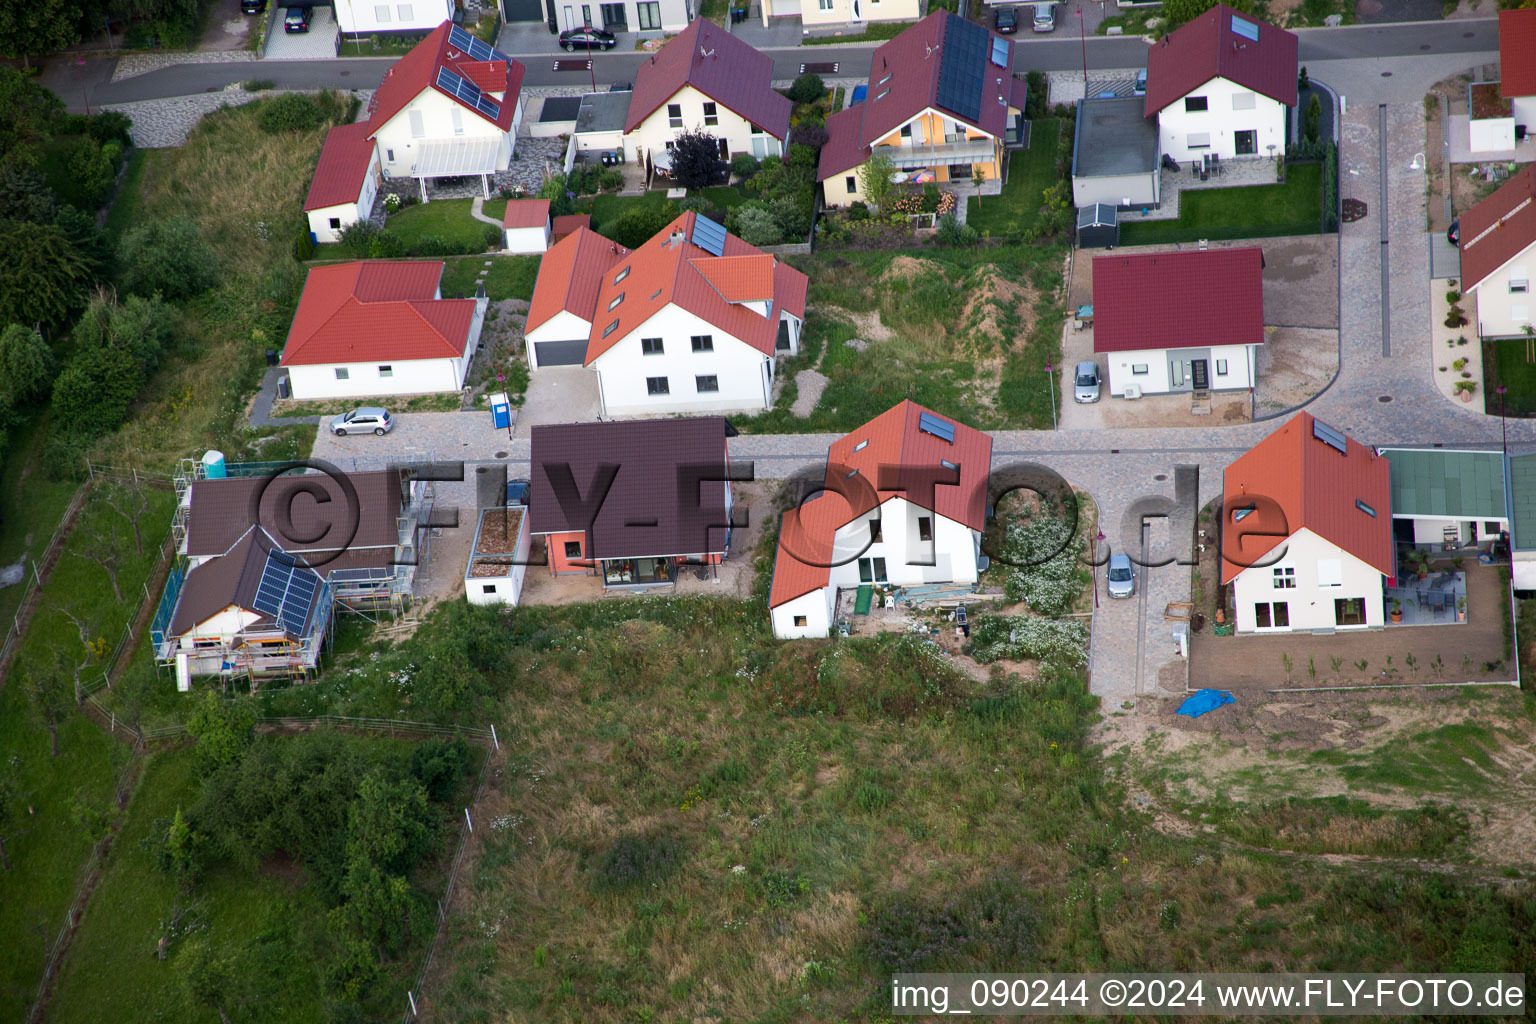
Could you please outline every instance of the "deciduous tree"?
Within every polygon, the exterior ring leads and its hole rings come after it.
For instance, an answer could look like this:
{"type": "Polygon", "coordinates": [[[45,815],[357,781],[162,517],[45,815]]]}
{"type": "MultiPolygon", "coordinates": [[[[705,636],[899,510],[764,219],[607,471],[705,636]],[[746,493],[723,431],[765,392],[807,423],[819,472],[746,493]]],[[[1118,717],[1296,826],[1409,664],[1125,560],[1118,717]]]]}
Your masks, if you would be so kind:
{"type": "Polygon", "coordinates": [[[891,179],[895,169],[891,159],[876,153],[860,167],[858,174],[860,189],[866,202],[884,212],[883,206],[894,186],[891,179]]]}
{"type": "Polygon", "coordinates": [[[81,8],[77,0],[26,0],[26,2],[7,2],[0,5],[0,56],[23,59],[24,66],[30,68],[29,55],[46,55],[69,47],[80,39],[81,8]]]}
{"type": "Polygon", "coordinates": [[[34,655],[17,673],[33,720],[49,733],[51,755],[57,758],[59,751],[58,727],[73,707],[73,685],[68,670],[56,653],[51,651],[34,655]]]}
{"type": "Polygon", "coordinates": [[[673,180],[681,187],[688,189],[700,189],[724,183],[729,167],[720,156],[720,146],[716,137],[699,129],[680,132],[675,138],[671,154],[673,180]]]}
{"type": "Polygon", "coordinates": [[[215,690],[209,689],[202,697],[187,720],[187,730],[197,741],[197,753],[200,770],[205,776],[225,766],[234,764],[242,758],[254,739],[255,710],[249,702],[241,700],[224,701],[215,690]]]}
{"type": "Polygon", "coordinates": [[[157,293],[172,301],[189,299],[212,287],[218,280],[217,260],[211,248],[202,240],[196,224],[184,217],[143,224],[129,232],[123,241],[121,255],[125,287],[133,293],[149,296],[157,293]]]}

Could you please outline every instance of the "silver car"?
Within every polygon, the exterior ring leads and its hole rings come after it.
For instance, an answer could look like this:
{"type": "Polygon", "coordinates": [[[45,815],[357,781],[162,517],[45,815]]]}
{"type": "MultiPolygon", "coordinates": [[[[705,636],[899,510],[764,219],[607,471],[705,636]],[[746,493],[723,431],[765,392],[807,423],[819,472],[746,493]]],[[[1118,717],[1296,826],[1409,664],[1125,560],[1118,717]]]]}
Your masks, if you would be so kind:
{"type": "Polygon", "coordinates": [[[339,438],[351,433],[355,434],[371,432],[381,436],[393,429],[394,421],[386,409],[378,407],[362,407],[334,417],[330,424],[330,431],[339,438]]]}
{"type": "Polygon", "coordinates": [[[1097,363],[1090,361],[1084,361],[1077,364],[1074,376],[1074,400],[1079,403],[1093,403],[1099,401],[1101,389],[1101,383],[1097,363]]]}
{"type": "Polygon", "coordinates": [[[1048,33],[1053,31],[1055,27],[1054,10],[1054,3],[1044,2],[1034,4],[1033,31],[1039,33],[1048,33]]]}
{"type": "Polygon", "coordinates": [[[1128,556],[1123,553],[1115,553],[1110,555],[1107,574],[1107,593],[1110,598],[1129,598],[1134,596],[1136,587],[1134,568],[1128,556]]]}

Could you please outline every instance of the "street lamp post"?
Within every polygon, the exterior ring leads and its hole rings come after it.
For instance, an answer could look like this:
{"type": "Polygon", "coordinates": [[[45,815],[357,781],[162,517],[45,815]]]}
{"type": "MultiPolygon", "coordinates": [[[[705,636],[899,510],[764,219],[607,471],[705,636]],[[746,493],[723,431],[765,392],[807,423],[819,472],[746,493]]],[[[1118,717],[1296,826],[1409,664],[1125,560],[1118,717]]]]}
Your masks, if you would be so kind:
{"type": "Polygon", "coordinates": [[[1083,67],[1083,74],[1085,90],[1085,99],[1087,94],[1088,79],[1086,57],[1086,41],[1085,22],[1080,2],[1076,13],[1080,24],[1080,37],[1082,49],[1083,67]]]}
{"type": "Polygon", "coordinates": [[[1048,361],[1045,366],[1045,371],[1048,377],[1048,398],[1050,403],[1053,427],[1053,431],[1057,429],[1057,425],[1056,412],[1054,402],[1054,384],[1052,376],[1053,367],[1048,361]]]}

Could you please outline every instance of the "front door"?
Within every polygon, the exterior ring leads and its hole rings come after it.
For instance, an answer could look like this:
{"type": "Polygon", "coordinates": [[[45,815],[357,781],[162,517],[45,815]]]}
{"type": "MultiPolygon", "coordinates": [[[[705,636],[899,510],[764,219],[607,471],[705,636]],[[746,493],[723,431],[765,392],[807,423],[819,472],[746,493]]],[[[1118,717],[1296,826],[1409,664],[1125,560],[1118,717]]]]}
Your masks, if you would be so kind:
{"type": "Polygon", "coordinates": [[[585,27],[590,27],[594,25],[591,12],[591,6],[587,4],[583,4],[581,8],[582,12],[582,25],[585,27]]]}
{"type": "Polygon", "coordinates": [[[1365,602],[1363,597],[1335,599],[1335,621],[1337,626],[1360,626],[1366,624],[1365,602]]]}
{"type": "Polygon", "coordinates": [[[1209,386],[1207,359],[1195,359],[1192,364],[1192,381],[1194,390],[1207,390],[1209,386]]]}
{"type": "Polygon", "coordinates": [[[1256,154],[1257,146],[1255,130],[1235,131],[1235,151],[1238,156],[1256,154]]]}

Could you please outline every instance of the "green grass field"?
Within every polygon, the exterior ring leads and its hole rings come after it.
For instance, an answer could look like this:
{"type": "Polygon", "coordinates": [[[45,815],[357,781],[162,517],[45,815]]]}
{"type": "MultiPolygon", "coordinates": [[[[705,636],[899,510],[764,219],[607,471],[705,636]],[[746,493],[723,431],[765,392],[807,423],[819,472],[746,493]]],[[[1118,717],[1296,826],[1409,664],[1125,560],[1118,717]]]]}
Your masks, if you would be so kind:
{"type": "Polygon", "coordinates": [[[1494,391],[1501,382],[1507,389],[1502,398],[1503,408],[1512,416],[1536,416],[1536,362],[1527,360],[1527,352],[1536,344],[1521,338],[1482,342],[1483,389],[1489,411],[1497,414],[1502,399],[1494,391]]]}
{"type": "MultiPolygon", "coordinates": [[[[439,199],[406,207],[387,218],[385,228],[399,237],[408,250],[428,236],[437,236],[451,243],[479,246],[484,241],[487,225],[471,216],[472,199],[439,199]]],[[[483,214],[499,222],[505,211],[506,200],[485,200],[483,214]]]]}
{"type": "MultiPolygon", "coordinates": [[[[621,195],[616,193],[603,193],[579,198],[576,203],[577,212],[591,214],[593,230],[600,230],[614,221],[628,210],[638,207],[661,207],[668,202],[665,188],[650,189],[638,196],[621,195]]],[[[725,210],[741,204],[749,198],[745,192],[735,186],[725,185],[698,190],[696,194],[701,195],[718,209],[725,210]]]]}
{"type": "Polygon", "coordinates": [[[1286,166],[1286,180],[1283,184],[1184,191],[1180,196],[1180,215],[1177,220],[1125,223],[1120,226],[1121,245],[1145,245],[1197,241],[1201,239],[1234,239],[1316,234],[1321,230],[1321,163],[1291,163],[1286,166]]]}
{"type": "Polygon", "coordinates": [[[467,296],[473,295],[476,281],[486,262],[492,263],[485,280],[487,295],[494,301],[511,298],[530,300],[541,258],[534,255],[486,254],[482,256],[445,258],[445,269],[440,285],[443,297],[453,297],[461,293],[467,296]]]}
{"type": "MultiPolygon", "coordinates": [[[[48,436],[48,422],[45,410],[35,410],[31,416],[6,431],[8,447],[0,458],[0,565],[10,565],[22,560],[41,557],[77,486],[76,482],[39,471],[42,448],[48,436]]],[[[25,586],[24,581],[0,590],[0,622],[9,626],[19,606],[25,586]]]]}
{"type": "Polygon", "coordinates": [[[1031,122],[1030,148],[1013,152],[1009,158],[1008,173],[1001,196],[967,197],[967,224],[998,239],[1015,237],[1038,222],[1043,193],[1056,182],[1056,163],[1061,124],[1058,119],[1048,118],[1031,122]]]}

